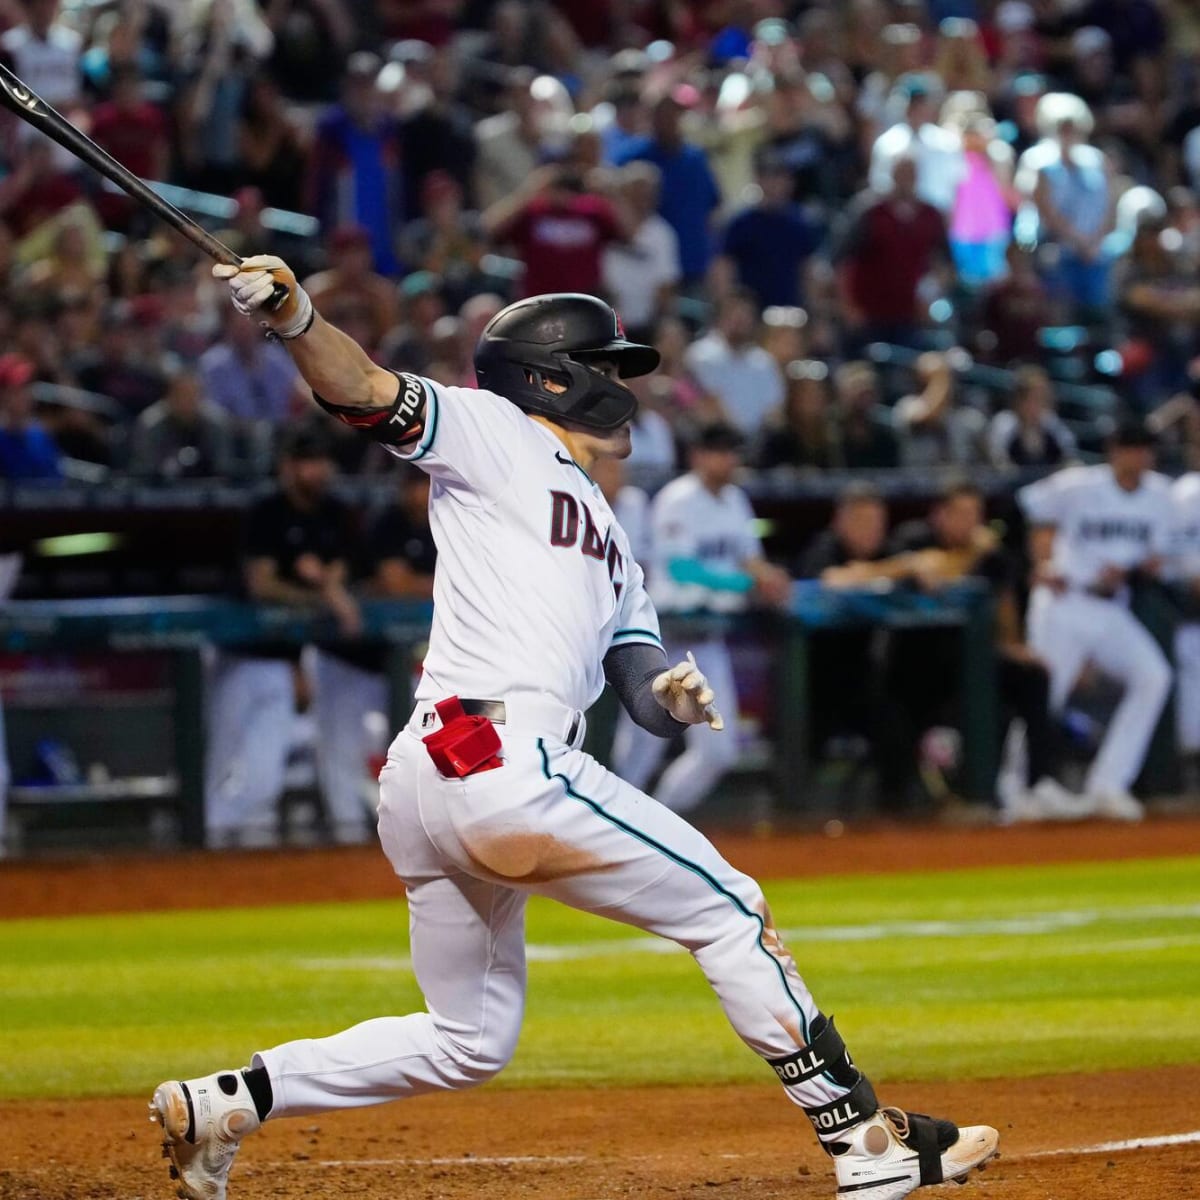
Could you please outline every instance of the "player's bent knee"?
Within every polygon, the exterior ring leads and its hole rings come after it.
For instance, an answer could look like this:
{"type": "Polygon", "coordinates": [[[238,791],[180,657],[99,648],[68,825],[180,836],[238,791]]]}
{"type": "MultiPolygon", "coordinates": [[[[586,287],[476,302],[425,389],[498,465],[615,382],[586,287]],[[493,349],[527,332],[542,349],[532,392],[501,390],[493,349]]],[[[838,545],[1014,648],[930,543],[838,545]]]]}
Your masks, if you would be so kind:
{"type": "Polygon", "coordinates": [[[478,1086],[489,1081],[501,1072],[511,1060],[516,1048],[519,1027],[509,1034],[485,1037],[467,1046],[460,1038],[439,1031],[438,1040],[442,1054],[441,1072],[451,1087],[466,1088],[478,1086]]]}
{"type": "Polygon", "coordinates": [[[448,1084],[455,1089],[476,1087],[489,1081],[501,1072],[508,1062],[509,1058],[491,1057],[485,1054],[464,1052],[447,1056],[442,1068],[442,1073],[448,1084]]]}

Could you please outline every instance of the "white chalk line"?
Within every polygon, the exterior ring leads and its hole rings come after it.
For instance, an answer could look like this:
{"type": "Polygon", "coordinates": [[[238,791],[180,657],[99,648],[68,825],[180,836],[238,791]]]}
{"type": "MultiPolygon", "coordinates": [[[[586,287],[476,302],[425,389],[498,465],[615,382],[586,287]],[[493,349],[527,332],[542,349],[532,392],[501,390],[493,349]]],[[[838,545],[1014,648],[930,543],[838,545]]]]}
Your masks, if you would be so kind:
{"type": "MultiPolygon", "coordinates": [[[[280,1167],[331,1168],[410,1165],[415,1166],[547,1166],[574,1165],[601,1160],[585,1155],[553,1156],[524,1155],[516,1156],[468,1156],[413,1158],[384,1158],[337,1160],[286,1160],[270,1163],[255,1163],[256,1170],[280,1167]]],[[[1053,1157],[1080,1156],[1119,1153],[1200,1143],[1200,1130],[1188,1132],[1107,1142],[1087,1146],[1060,1148],[1028,1152],[1015,1155],[1005,1153],[1001,1146],[1001,1162],[1016,1162],[1053,1157]]],[[[637,1156],[620,1156],[621,1161],[640,1162],[656,1160],[660,1155],[641,1155],[637,1156]]],[[[716,1157],[727,1160],[762,1156],[724,1153],[716,1157]]]]}
{"type": "Polygon", "coordinates": [[[518,1156],[474,1156],[415,1158],[354,1159],[348,1160],[314,1160],[268,1164],[272,1166],[291,1165],[318,1167],[375,1166],[391,1166],[401,1164],[416,1166],[496,1166],[519,1165],[576,1165],[587,1161],[586,1156],[549,1156],[522,1155],[518,1156]]]}
{"type": "MultiPolygon", "coordinates": [[[[1148,920],[1192,920],[1200,918],[1200,904],[1159,905],[1065,910],[998,918],[882,922],[786,929],[780,933],[792,946],[818,942],[848,942],[883,940],[894,936],[919,939],[1014,936],[1044,936],[1069,930],[1079,930],[1106,922],[1125,923],[1148,920]]],[[[562,963],[639,954],[682,954],[681,948],[665,939],[643,937],[600,940],[584,943],[526,944],[526,959],[533,963],[562,963]]],[[[408,955],[364,956],[362,955],[294,959],[294,965],[305,971],[366,970],[371,971],[399,971],[413,968],[408,955]]],[[[1070,947],[1074,954],[1125,952],[1136,949],[1149,950],[1191,944],[1197,939],[1193,934],[1132,939],[1091,947],[1070,947]]]]}
{"type": "Polygon", "coordinates": [[[1070,1149],[1056,1149],[1034,1152],[1019,1156],[1023,1158],[1040,1158],[1057,1156],[1113,1153],[1200,1143],[1200,1130],[1183,1133],[1102,1143],[1089,1147],[1070,1149]]]}

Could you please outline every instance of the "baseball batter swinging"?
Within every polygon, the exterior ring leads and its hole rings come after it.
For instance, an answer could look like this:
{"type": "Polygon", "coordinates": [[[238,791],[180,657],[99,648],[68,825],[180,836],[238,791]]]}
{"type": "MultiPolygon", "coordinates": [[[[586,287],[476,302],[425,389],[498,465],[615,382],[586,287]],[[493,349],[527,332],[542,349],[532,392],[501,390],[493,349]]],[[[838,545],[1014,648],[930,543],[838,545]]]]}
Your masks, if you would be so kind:
{"type": "Polygon", "coordinates": [[[222,1200],[238,1142],[268,1119],[366,1105],[483,1083],[502,1069],[517,1045],[525,991],[524,910],[529,895],[544,895],[676,941],[692,952],[740,1037],[775,1070],[790,1099],[805,1111],[833,1162],[840,1193],[866,1200],[896,1200],[922,1185],[960,1178],[996,1154],[998,1132],[881,1107],[830,1018],[820,1012],[776,932],[760,887],[726,863],[699,831],[583,754],[584,713],[608,679],[635,720],[665,737],[692,723],[722,724],[706,679],[690,660],[669,666],[640,568],[588,468],[598,457],[627,455],[636,399],[620,380],[653,371],[659,355],[626,339],[612,309],[592,296],[537,296],[507,307],[488,324],[475,351],[479,389],[454,388],[376,367],[357,344],[322,319],[281,259],[258,257],[213,272],[229,282],[235,307],[269,325],[287,346],[322,407],[431,475],[430,520],[438,548],[432,632],[414,713],[393,743],[380,780],[379,831],[384,851],[408,890],[413,968],[428,1010],[370,1020],[330,1037],[287,1043],[255,1054],[249,1067],[158,1086],[150,1106],[183,1198],[222,1200]],[[278,282],[288,299],[272,312],[264,307],[278,282]]]}

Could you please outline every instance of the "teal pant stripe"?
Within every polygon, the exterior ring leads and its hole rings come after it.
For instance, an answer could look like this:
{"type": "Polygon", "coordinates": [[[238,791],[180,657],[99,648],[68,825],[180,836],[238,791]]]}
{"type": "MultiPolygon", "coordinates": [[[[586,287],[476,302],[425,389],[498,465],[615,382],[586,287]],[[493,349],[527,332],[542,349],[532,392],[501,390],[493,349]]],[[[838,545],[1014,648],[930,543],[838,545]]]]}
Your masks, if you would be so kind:
{"type": "Polygon", "coordinates": [[[757,945],[775,966],[788,998],[799,1015],[803,1039],[807,1043],[809,1039],[807,1022],[803,1009],[790,990],[782,965],[777,958],[768,951],[764,943],[765,923],[762,917],[746,907],[740,898],[726,888],[706,870],[605,810],[592,799],[574,790],[569,779],[565,775],[550,772],[548,757],[543,739],[539,738],[537,744],[541,757],[542,773],[547,780],[556,779],[562,784],[567,795],[585,804],[597,815],[699,877],[711,888],[730,902],[741,913],[755,922],[758,926],[757,945]]]}

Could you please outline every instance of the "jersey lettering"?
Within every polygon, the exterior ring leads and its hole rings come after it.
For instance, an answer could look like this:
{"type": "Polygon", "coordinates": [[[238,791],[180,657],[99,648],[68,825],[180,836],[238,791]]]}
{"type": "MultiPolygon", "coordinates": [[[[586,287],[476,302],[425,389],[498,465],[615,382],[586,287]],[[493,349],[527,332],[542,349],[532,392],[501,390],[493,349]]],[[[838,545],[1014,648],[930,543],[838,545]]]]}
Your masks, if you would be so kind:
{"type": "Polygon", "coordinates": [[[705,560],[732,558],[738,558],[739,544],[733,537],[718,537],[709,539],[701,539],[697,542],[696,557],[705,560]]]}
{"type": "Polygon", "coordinates": [[[584,532],[581,547],[582,552],[588,556],[603,561],[606,553],[605,542],[600,536],[589,508],[584,504],[584,532]]]}
{"type": "Polygon", "coordinates": [[[570,547],[575,544],[578,533],[579,518],[578,505],[574,497],[568,493],[557,491],[551,491],[552,503],[550,542],[554,547],[570,547]]]}
{"type": "Polygon", "coordinates": [[[580,502],[568,492],[550,490],[551,502],[550,544],[559,548],[571,548],[577,544],[582,554],[607,565],[607,572],[618,601],[624,586],[624,558],[611,535],[603,537],[588,505],[580,502]],[[579,532],[582,522],[582,538],[579,532]]]}
{"type": "Polygon", "coordinates": [[[1085,539],[1106,540],[1122,538],[1144,543],[1150,541],[1151,529],[1147,522],[1117,518],[1098,518],[1096,519],[1085,519],[1080,523],[1079,530],[1080,537],[1085,539]]]}

